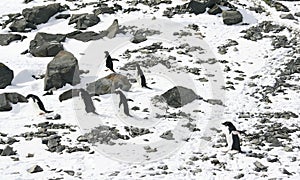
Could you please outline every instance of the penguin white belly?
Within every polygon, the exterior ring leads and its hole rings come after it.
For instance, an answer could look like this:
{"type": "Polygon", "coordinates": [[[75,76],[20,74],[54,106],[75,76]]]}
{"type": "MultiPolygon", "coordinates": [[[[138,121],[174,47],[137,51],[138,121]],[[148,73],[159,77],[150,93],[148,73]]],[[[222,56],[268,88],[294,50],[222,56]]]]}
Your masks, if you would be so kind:
{"type": "Polygon", "coordinates": [[[228,152],[230,149],[231,151],[233,141],[232,134],[228,132],[230,131],[227,129],[223,129],[224,134],[225,134],[227,145],[228,152]]]}
{"type": "Polygon", "coordinates": [[[142,87],[141,84],[141,78],[138,74],[136,77],[138,85],[138,87],[142,87]]]}
{"type": "Polygon", "coordinates": [[[34,101],[30,99],[31,100],[29,100],[33,110],[32,109],[33,114],[39,114],[37,115],[42,114],[45,113],[41,110],[40,109],[36,101],[35,103],[34,101]]]}

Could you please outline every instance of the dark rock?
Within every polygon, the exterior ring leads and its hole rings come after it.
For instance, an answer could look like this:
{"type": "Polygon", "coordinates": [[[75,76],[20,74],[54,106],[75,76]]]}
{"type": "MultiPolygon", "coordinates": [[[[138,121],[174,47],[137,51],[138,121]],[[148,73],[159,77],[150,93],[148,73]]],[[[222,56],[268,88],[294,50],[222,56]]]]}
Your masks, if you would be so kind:
{"type": "Polygon", "coordinates": [[[2,151],[0,155],[1,156],[7,156],[16,155],[16,151],[14,151],[12,147],[8,146],[6,146],[2,151]]]}
{"type": "Polygon", "coordinates": [[[131,85],[127,77],[123,75],[119,74],[113,73],[94,82],[87,85],[87,90],[90,94],[99,95],[108,94],[112,93],[117,89],[119,88],[124,91],[129,91],[129,90],[131,87],[131,85]]]}
{"type": "Polygon", "coordinates": [[[33,29],[34,29],[38,28],[33,24],[32,23],[27,21],[24,19],[19,19],[17,20],[16,20],[11,24],[9,28],[10,28],[11,31],[16,32],[27,32],[33,29]]]}
{"type": "Polygon", "coordinates": [[[86,14],[76,14],[72,15],[70,21],[69,20],[69,25],[75,23],[76,23],[76,24],[75,28],[80,30],[84,30],[99,23],[100,22],[100,18],[96,15],[94,14],[90,14],[84,13],[86,14]]]}
{"type": "Polygon", "coordinates": [[[127,132],[128,132],[130,136],[134,138],[138,136],[141,136],[147,134],[152,133],[149,129],[143,128],[134,127],[130,126],[131,127],[126,126],[124,127],[127,132]]]}
{"type": "Polygon", "coordinates": [[[287,7],[281,3],[279,2],[274,2],[274,5],[271,6],[274,6],[277,11],[289,12],[291,10],[287,9],[289,8],[287,7]]]}
{"type": "Polygon", "coordinates": [[[136,111],[139,110],[141,109],[137,106],[135,106],[130,109],[136,111]]]}
{"type": "Polygon", "coordinates": [[[55,19],[66,19],[70,17],[72,15],[68,14],[60,14],[56,16],[55,15],[55,19]]]}
{"type": "Polygon", "coordinates": [[[0,112],[3,111],[8,111],[12,110],[12,107],[10,103],[15,104],[19,102],[24,103],[24,102],[28,102],[28,100],[23,96],[17,93],[3,93],[5,94],[0,94],[0,112]]]}
{"type": "Polygon", "coordinates": [[[91,31],[82,32],[80,31],[76,31],[68,34],[67,35],[68,38],[72,38],[83,42],[88,42],[88,41],[101,39],[107,35],[107,32],[105,31],[101,31],[103,32],[98,33],[91,31]]]}
{"type": "Polygon", "coordinates": [[[72,170],[64,170],[64,172],[71,176],[74,176],[75,174],[76,173],[72,170]]]}
{"type": "Polygon", "coordinates": [[[34,165],[34,166],[28,169],[27,168],[27,172],[32,173],[36,173],[41,172],[44,170],[38,165],[34,165]]]}
{"type": "Polygon", "coordinates": [[[222,13],[222,9],[217,5],[214,6],[208,10],[208,14],[212,15],[216,15],[217,14],[222,13]]]}
{"type": "Polygon", "coordinates": [[[51,120],[57,120],[61,119],[61,115],[60,114],[56,114],[54,115],[50,115],[46,116],[46,119],[51,120]]]}
{"type": "Polygon", "coordinates": [[[294,174],[292,173],[291,173],[287,170],[284,168],[283,167],[282,172],[283,174],[290,175],[290,176],[294,174]]]}
{"type": "Polygon", "coordinates": [[[15,142],[19,142],[20,141],[12,137],[8,137],[6,141],[5,140],[5,144],[11,145],[15,143],[15,142]]]}
{"type": "Polygon", "coordinates": [[[41,33],[37,33],[34,39],[30,43],[29,51],[33,56],[38,57],[52,57],[56,55],[57,55],[57,53],[64,49],[62,44],[60,43],[63,42],[64,42],[66,38],[66,36],[61,34],[53,34],[41,33]]]}
{"type": "Polygon", "coordinates": [[[165,132],[161,135],[159,136],[162,138],[168,140],[174,140],[173,133],[172,134],[171,130],[165,132]]]}
{"type": "Polygon", "coordinates": [[[22,14],[28,22],[30,22],[36,25],[40,24],[45,23],[56,13],[64,11],[66,8],[62,6],[58,3],[54,3],[56,4],[50,4],[46,6],[36,6],[31,8],[27,8],[22,11],[22,14]]]}
{"type": "Polygon", "coordinates": [[[133,43],[137,44],[143,42],[147,40],[147,37],[141,34],[135,34],[134,36],[130,41],[133,43]]]}
{"type": "Polygon", "coordinates": [[[205,12],[206,12],[207,5],[206,3],[199,0],[191,0],[188,6],[188,8],[190,8],[194,14],[199,15],[197,14],[201,14],[205,12]]]}
{"type": "Polygon", "coordinates": [[[189,103],[190,103],[195,100],[201,98],[192,90],[181,86],[177,86],[169,90],[160,96],[164,97],[167,102],[168,105],[175,108],[181,107],[189,103]]]}
{"type": "Polygon", "coordinates": [[[46,91],[52,88],[60,88],[67,84],[67,83],[73,85],[80,83],[79,70],[78,62],[77,60],[72,53],[65,51],[60,51],[54,58],[47,66],[47,69],[44,81],[44,90],[46,91]]]}
{"type": "Polygon", "coordinates": [[[296,12],[294,15],[298,17],[300,17],[300,12],[296,12]]]}
{"type": "Polygon", "coordinates": [[[84,136],[79,136],[77,139],[78,142],[88,142],[88,139],[84,136]]]}
{"type": "Polygon", "coordinates": [[[21,40],[22,38],[22,36],[18,34],[0,34],[0,44],[1,46],[5,46],[10,44],[10,42],[18,40],[21,40]]]}
{"type": "Polygon", "coordinates": [[[273,48],[283,48],[281,47],[285,48],[289,48],[290,47],[289,42],[286,36],[285,35],[282,35],[274,37],[271,44],[275,47],[273,48]]]}
{"type": "Polygon", "coordinates": [[[234,175],[234,179],[239,179],[244,177],[244,175],[245,174],[241,173],[239,174],[235,176],[234,175]]]}
{"type": "Polygon", "coordinates": [[[286,19],[295,20],[295,17],[291,14],[281,14],[280,17],[282,19],[286,19]]]}
{"type": "Polygon", "coordinates": [[[241,13],[238,11],[223,11],[222,14],[224,24],[228,25],[232,25],[237,24],[243,21],[243,17],[241,13]]]}
{"type": "Polygon", "coordinates": [[[27,4],[33,1],[34,0],[24,0],[24,3],[27,4]]]}
{"type": "Polygon", "coordinates": [[[74,97],[78,97],[79,95],[79,91],[80,93],[79,89],[73,89],[69,90],[63,93],[59,96],[59,101],[62,102],[62,101],[70,99],[74,97]]]}
{"type": "Polygon", "coordinates": [[[10,23],[14,21],[21,16],[21,13],[15,13],[11,14],[6,15],[8,16],[8,20],[6,20],[1,24],[0,24],[2,27],[2,29],[6,28],[6,26],[10,23]]]}
{"type": "Polygon", "coordinates": [[[7,67],[7,66],[2,63],[0,63],[0,89],[4,89],[5,88],[9,85],[11,85],[11,83],[14,77],[14,74],[12,70],[7,67]]]}
{"type": "Polygon", "coordinates": [[[113,14],[118,10],[120,9],[117,7],[109,7],[108,5],[104,4],[100,4],[100,7],[94,10],[93,9],[93,13],[96,15],[103,14],[113,14]]]}
{"type": "Polygon", "coordinates": [[[268,167],[263,165],[263,164],[258,161],[256,161],[255,163],[254,161],[255,168],[256,166],[255,171],[259,172],[262,171],[267,171],[267,169],[268,167]]]}

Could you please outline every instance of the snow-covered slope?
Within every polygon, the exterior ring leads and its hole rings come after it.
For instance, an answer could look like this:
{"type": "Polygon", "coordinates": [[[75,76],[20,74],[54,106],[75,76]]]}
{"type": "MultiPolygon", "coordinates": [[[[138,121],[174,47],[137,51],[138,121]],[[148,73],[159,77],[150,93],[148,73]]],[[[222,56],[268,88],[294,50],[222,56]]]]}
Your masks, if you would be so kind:
{"type": "MultiPolygon", "coordinates": [[[[0,94],[10,92],[16,92],[25,96],[30,93],[38,95],[44,103],[47,109],[55,111],[51,115],[60,114],[62,119],[56,120],[45,119],[49,115],[38,115],[28,103],[13,104],[13,109],[8,112],[0,112],[0,149],[5,149],[8,145],[16,151],[16,155],[0,156],[0,179],[184,179],[300,179],[299,161],[300,133],[299,71],[300,45],[299,23],[300,1],[281,1],[291,12],[277,11],[264,1],[248,0],[227,1],[243,15],[243,22],[233,25],[225,25],[221,14],[211,15],[206,12],[198,15],[192,13],[176,14],[171,18],[164,16],[165,9],[190,2],[185,0],[163,1],[149,1],[163,3],[153,6],[146,5],[141,2],[131,6],[129,1],[100,1],[112,8],[116,3],[124,8],[112,14],[99,14],[100,22],[82,31],[93,31],[97,33],[106,30],[116,18],[125,33],[119,33],[112,39],[105,37],[95,41],[84,42],[69,38],[63,43],[64,49],[70,52],[77,58],[80,70],[89,71],[80,75],[81,83],[74,86],[68,85],[53,91],[53,95],[44,96],[44,79],[35,80],[32,76],[46,74],[47,65],[54,57],[34,57],[31,53],[23,54],[38,32],[54,34],[66,34],[76,31],[73,24],[69,25],[69,19],[55,19],[57,14],[70,14],[93,13],[99,1],[91,0],[72,1],[66,0],[47,1],[35,0],[25,4],[22,0],[0,0],[0,22],[4,23],[8,18],[7,14],[21,13],[23,9],[55,3],[69,6],[69,9],[52,16],[47,23],[37,25],[37,29],[26,32],[10,32],[10,23],[1,30],[0,34],[13,33],[28,37],[22,41],[16,40],[5,46],[0,46],[0,61],[14,71],[14,78],[12,84],[0,90],[0,94]],[[126,117],[118,107],[119,99],[116,94],[109,94],[92,97],[98,115],[85,113],[82,99],[78,96],[60,103],[59,96],[68,89],[85,88],[87,84],[112,73],[105,67],[104,50],[120,61],[113,61],[116,72],[126,76],[131,80],[136,79],[136,71],[132,63],[137,62],[141,63],[148,85],[153,89],[141,88],[138,83],[133,81],[130,91],[125,93],[126,97],[135,100],[129,103],[131,117],[126,117]],[[181,108],[172,108],[163,103],[156,106],[153,99],[156,95],[160,95],[175,86],[183,86],[192,90],[203,98],[195,100],[181,108]],[[227,150],[224,133],[220,130],[227,130],[220,124],[225,121],[231,121],[240,130],[246,130],[241,136],[241,147],[244,153],[239,153],[227,150]],[[127,135],[130,139],[126,140],[120,139],[108,141],[114,144],[98,143],[89,143],[85,137],[91,135],[93,131],[109,137],[113,134],[127,135]],[[136,44],[129,42],[137,29],[150,30],[146,41],[136,44]],[[44,171],[31,174],[26,170],[38,164],[44,171]],[[137,136],[133,136],[125,129],[131,126],[138,128],[137,136]],[[283,14],[293,13],[295,20],[279,18],[283,14]],[[249,39],[247,35],[254,37],[256,32],[262,37],[254,41],[249,39]],[[286,36],[287,41],[275,41],[280,36],[286,36]],[[124,12],[127,8],[136,8],[141,10],[137,11],[124,12]],[[50,147],[65,148],[52,153],[50,147]],[[162,138],[161,134],[171,131],[173,136],[167,133],[167,138],[162,138]],[[264,9],[262,13],[255,12],[253,7],[264,9]],[[156,43],[162,43],[152,48],[146,48],[156,43]],[[291,66],[287,64],[293,61],[297,62],[291,66]],[[103,127],[112,129],[100,131],[103,127]]],[[[230,8],[223,3],[219,6],[225,11],[230,8]]]]}

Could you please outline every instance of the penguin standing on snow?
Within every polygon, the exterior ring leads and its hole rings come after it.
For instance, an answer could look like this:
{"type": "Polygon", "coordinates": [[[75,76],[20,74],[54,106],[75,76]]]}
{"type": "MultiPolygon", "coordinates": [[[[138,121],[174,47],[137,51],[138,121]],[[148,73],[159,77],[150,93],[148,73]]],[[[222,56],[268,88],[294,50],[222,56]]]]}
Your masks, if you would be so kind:
{"type": "Polygon", "coordinates": [[[240,139],[239,137],[240,133],[232,123],[228,121],[225,122],[221,124],[225,126],[228,128],[228,131],[225,132],[226,138],[227,143],[229,150],[235,150],[239,152],[243,152],[241,150],[240,143],[240,139]]]}
{"type": "Polygon", "coordinates": [[[106,63],[106,67],[110,69],[111,71],[115,72],[113,68],[113,61],[120,61],[117,59],[111,58],[111,57],[108,51],[103,52],[105,53],[106,63]]]}
{"type": "Polygon", "coordinates": [[[132,117],[129,112],[128,101],[134,101],[131,99],[127,99],[123,92],[119,91],[115,91],[115,93],[120,95],[119,109],[123,103],[124,113],[124,114],[130,117],[132,117]]]}
{"type": "Polygon", "coordinates": [[[40,115],[46,113],[51,113],[54,111],[50,111],[46,110],[43,103],[38,96],[31,94],[27,95],[26,98],[28,100],[32,100],[31,102],[36,110],[38,112],[39,112],[40,115]]]}
{"type": "Polygon", "coordinates": [[[137,70],[137,75],[140,76],[141,86],[149,89],[153,89],[149,87],[148,88],[146,81],[146,79],[143,72],[140,67],[139,64],[136,64],[137,70]]]}
{"type": "Polygon", "coordinates": [[[93,102],[91,98],[91,95],[85,90],[81,88],[80,90],[79,88],[79,96],[82,98],[85,105],[85,111],[88,113],[92,112],[93,113],[97,115],[99,115],[95,112],[96,110],[96,109],[93,102]]]}

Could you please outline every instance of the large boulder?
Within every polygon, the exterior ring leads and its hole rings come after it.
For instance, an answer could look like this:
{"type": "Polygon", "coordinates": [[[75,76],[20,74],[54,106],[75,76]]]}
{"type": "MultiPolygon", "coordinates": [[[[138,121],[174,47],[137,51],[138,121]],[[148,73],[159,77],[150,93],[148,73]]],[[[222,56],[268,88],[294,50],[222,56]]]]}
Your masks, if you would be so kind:
{"type": "Polygon", "coordinates": [[[9,85],[10,85],[14,77],[14,74],[12,70],[7,67],[7,66],[2,63],[0,63],[0,89],[4,89],[5,88],[9,85]]]}
{"type": "Polygon", "coordinates": [[[12,32],[27,32],[32,30],[33,29],[37,29],[37,27],[32,23],[27,21],[26,19],[22,18],[23,19],[18,19],[14,20],[12,24],[9,27],[12,32]]]}
{"type": "Polygon", "coordinates": [[[21,40],[22,38],[22,36],[18,34],[0,34],[0,44],[1,46],[5,46],[10,44],[10,42],[18,40],[21,40]]]}
{"type": "Polygon", "coordinates": [[[82,32],[80,31],[76,31],[72,32],[68,34],[67,35],[68,38],[70,38],[78,40],[84,42],[88,42],[88,41],[101,39],[107,35],[107,32],[105,31],[101,31],[103,32],[98,33],[91,31],[82,32]]]}
{"type": "Polygon", "coordinates": [[[8,111],[12,110],[11,102],[13,104],[16,104],[20,102],[21,103],[27,103],[28,101],[23,95],[16,93],[2,93],[4,94],[0,94],[0,112],[3,111],[8,111]]]}
{"type": "Polygon", "coordinates": [[[131,87],[131,85],[127,77],[123,75],[119,74],[113,73],[94,82],[87,85],[87,90],[90,94],[95,95],[100,95],[113,93],[115,90],[119,88],[123,90],[124,91],[129,91],[129,90],[131,87]]]}
{"type": "Polygon", "coordinates": [[[27,8],[22,11],[22,14],[27,21],[32,23],[36,25],[40,24],[45,23],[54,15],[59,12],[66,10],[66,7],[61,6],[59,3],[54,3],[56,4],[51,4],[44,6],[36,6],[31,8],[27,8]]]}
{"type": "Polygon", "coordinates": [[[212,15],[216,15],[217,14],[222,13],[222,9],[217,5],[214,6],[207,11],[208,13],[208,14],[212,15]]]}
{"type": "Polygon", "coordinates": [[[161,95],[166,101],[168,105],[172,107],[177,108],[181,107],[197,99],[200,99],[200,95],[199,97],[193,90],[180,86],[176,86],[174,87],[163,94],[161,95]]]}
{"type": "Polygon", "coordinates": [[[201,14],[205,12],[206,12],[207,4],[205,1],[197,0],[191,0],[188,6],[194,14],[199,15],[197,14],[201,14]]]}
{"type": "Polygon", "coordinates": [[[79,83],[80,83],[80,79],[79,75],[80,75],[78,63],[77,59],[76,59],[72,53],[65,51],[60,51],[54,58],[47,66],[47,69],[44,81],[44,90],[46,91],[55,88],[57,89],[62,87],[68,83],[68,84],[75,85],[79,83]]]}
{"type": "Polygon", "coordinates": [[[86,14],[75,14],[71,16],[69,23],[69,25],[74,23],[76,24],[75,28],[80,30],[84,30],[88,28],[89,27],[93,26],[100,22],[100,18],[96,15],[94,14],[90,14],[84,13],[86,14]]]}
{"type": "Polygon", "coordinates": [[[243,21],[243,17],[241,13],[238,11],[230,10],[232,11],[223,11],[222,15],[224,24],[228,25],[232,25],[237,24],[243,21]]]}
{"type": "Polygon", "coordinates": [[[62,50],[64,50],[63,45],[60,43],[65,41],[66,37],[65,35],[58,34],[54,34],[40,33],[41,32],[37,33],[34,39],[30,43],[29,51],[33,56],[38,57],[52,57],[62,50]]]}

